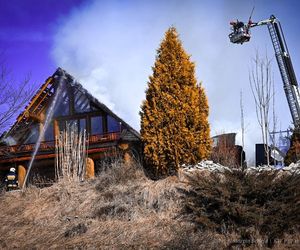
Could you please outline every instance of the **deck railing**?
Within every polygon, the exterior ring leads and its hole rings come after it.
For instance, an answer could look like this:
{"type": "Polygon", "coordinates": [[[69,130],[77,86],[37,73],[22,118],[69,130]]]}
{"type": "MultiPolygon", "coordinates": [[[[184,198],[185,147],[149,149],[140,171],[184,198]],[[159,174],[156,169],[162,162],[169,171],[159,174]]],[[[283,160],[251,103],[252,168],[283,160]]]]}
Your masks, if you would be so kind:
{"type": "MultiPolygon", "coordinates": [[[[32,152],[34,151],[35,144],[19,144],[21,145],[5,146],[0,147],[0,157],[9,154],[23,153],[32,152]]],[[[120,132],[114,132],[110,133],[107,133],[94,135],[90,135],[88,141],[89,145],[107,142],[116,141],[120,138],[120,132]]],[[[54,150],[55,148],[55,141],[54,140],[50,141],[41,142],[40,146],[38,151],[45,151],[54,150]]]]}

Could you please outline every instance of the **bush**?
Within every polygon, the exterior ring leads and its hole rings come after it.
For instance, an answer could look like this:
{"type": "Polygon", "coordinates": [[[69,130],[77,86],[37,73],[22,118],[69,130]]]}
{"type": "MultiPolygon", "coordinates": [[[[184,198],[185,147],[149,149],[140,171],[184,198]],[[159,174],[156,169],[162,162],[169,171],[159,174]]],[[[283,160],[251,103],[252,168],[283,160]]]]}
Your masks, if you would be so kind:
{"type": "Polygon", "coordinates": [[[205,179],[201,173],[196,173],[188,177],[190,190],[183,189],[179,190],[184,194],[185,204],[184,208],[182,212],[200,229],[205,230],[211,230],[223,234],[238,233],[242,241],[251,239],[253,232],[258,231],[261,236],[265,238],[268,246],[272,246],[276,240],[283,238],[284,234],[291,234],[299,231],[300,219],[300,175],[279,174],[279,172],[274,172],[270,173],[266,172],[257,174],[253,173],[249,174],[239,170],[233,170],[232,172],[228,171],[221,175],[212,173],[205,179]]]}

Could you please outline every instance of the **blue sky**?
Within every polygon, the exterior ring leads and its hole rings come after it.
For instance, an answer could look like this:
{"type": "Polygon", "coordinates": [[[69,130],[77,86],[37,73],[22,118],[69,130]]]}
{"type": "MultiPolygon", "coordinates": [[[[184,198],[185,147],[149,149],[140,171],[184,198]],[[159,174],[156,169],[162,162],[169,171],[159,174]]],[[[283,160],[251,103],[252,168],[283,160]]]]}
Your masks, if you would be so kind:
{"type": "Polygon", "coordinates": [[[300,59],[298,49],[300,19],[299,15],[300,5],[297,0],[233,1],[119,1],[45,0],[0,0],[0,49],[4,51],[7,66],[12,69],[16,82],[30,72],[32,84],[40,84],[59,67],[64,68],[77,79],[94,95],[139,131],[139,111],[141,103],[145,96],[148,78],[155,60],[156,51],[167,29],[172,25],[176,27],[186,50],[196,64],[196,73],[198,81],[202,81],[209,99],[211,131],[212,135],[223,132],[238,132],[238,143],[240,138],[240,119],[239,94],[242,89],[244,96],[246,135],[246,148],[249,155],[253,155],[254,144],[260,141],[260,131],[256,120],[255,109],[248,78],[251,61],[257,49],[264,57],[266,52],[273,61],[273,68],[276,90],[276,111],[278,118],[278,129],[285,129],[292,123],[288,108],[267,27],[258,27],[252,30],[252,39],[248,44],[236,45],[230,43],[228,37],[230,31],[229,22],[236,18],[246,21],[254,5],[253,22],[265,19],[274,14],[281,22],[297,76],[300,69],[300,59]]]}

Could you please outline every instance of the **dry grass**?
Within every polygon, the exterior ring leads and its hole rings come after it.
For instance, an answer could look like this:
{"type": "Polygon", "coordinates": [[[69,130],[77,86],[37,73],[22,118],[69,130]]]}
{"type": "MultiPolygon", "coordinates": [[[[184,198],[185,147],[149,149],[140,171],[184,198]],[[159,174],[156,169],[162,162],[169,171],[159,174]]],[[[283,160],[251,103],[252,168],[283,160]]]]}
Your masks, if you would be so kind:
{"type": "MultiPolygon", "coordinates": [[[[159,181],[154,181],[147,179],[139,166],[125,166],[117,161],[100,174],[96,179],[83,182],[73,182],[62,180],[50,187],[42,189],[30,187],[23,192],[13,192],[1,194],[0,199],[0,249],[10,249],[14,248],[23,249],[63,249],[67,248],[76,249],[223,249],[227,247],[231,249],[239,249],[240,244],[234,244],[239,242],[240,235],[230,234],[220,234],[209,230],[201,231],[181,215],[184,200],[181,198],[182,194],[177,190],[187,188],[187,184],[181,180],[186,180],[182,175],[178,177],[173,176],[159,181]]],[[[297,245],[293,241],[300,238],[292,237],[289,242],[292,247],[297,245]]],[[[262,249],[259,244],[251,244],[252,249],[262,249]]],[[[288,246],[286,242],[275,245],[280,246],[288,246]]]]}
{"type": "Polygon", "coordinates": [[[177,177],[170,177],[156,182],[146,178],[142,170],[136,166],[124,166],[117,162],[100,174],[96,179],[84,182],[71,182],[62,180],[50,187],[42,189],[30,187],[23,192],[12,192],[4,194],[0,197],[1,201],[0,230],[0,248],[19,248],[26,249],[37,248],[41,249],[82,248],[87,249],[102,248],[106,249],[143,248],[159,249],[176,247],[180,249],[189,246],[193,248],[200,246],[207,238],[211,242],[210,234],[199,235],[193,231],[193,224],[176,219],[181,206],[181,202],[176,188],[182,186],[177,177]]]}

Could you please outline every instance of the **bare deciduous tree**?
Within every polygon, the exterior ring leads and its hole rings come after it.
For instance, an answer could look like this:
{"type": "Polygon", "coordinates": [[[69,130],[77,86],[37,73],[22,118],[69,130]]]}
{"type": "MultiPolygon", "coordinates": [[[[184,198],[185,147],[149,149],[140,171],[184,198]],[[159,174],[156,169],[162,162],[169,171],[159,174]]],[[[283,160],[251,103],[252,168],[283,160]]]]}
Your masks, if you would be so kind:
{"type": "Polygon", "coordinates": [[[272,88],[273,95],[272,102],[272,112],[273,110],[272,114],[272,118],[273,124],[272,131],[268,131],[270,132],[270,136],[272,143],[273,146],[276,147],[276,133],[278,120],[275,109],[275,86],[276,85],[272,84],[273,85],[272,88]]]}
{"type": "Polygon", "coordinates": [[[245,165],[244,159],[245,160],[243,156],[243,152],[245,145],[244,141],[245,135],[245,129],[244,116],[244,112],[243,97],[243,93],[241,90],[240,95],[240,102],[241,118],[241,126],[242,140],[242,144],[241,157],[240,155],[241,159],[241,167],[244,171],[245,165]]]}
{"type": "Polygon", "coordinates": [[[12,76],[11,72],[5,65],[4,60],[1,60],[1,53],[0,56],[0,135],[8,128],[10,127],[13,121],[12,119],[17,115],[29,100],[33,93],[33,88],[30,84],[29,80],[29,76],[25,77],[25,79],[21,82],[15,82],[12,76]]]}
{"type": "Polygon", "coordinates": [[[265,59],[260,58],[257,52],[254,61],[254,65],[252,65],[252,69],[249,75],[249,79],[252,93],[254,98],[257,118],[259,124],[261,129],[262,141],[264,145],[267,161],[267,165],[270,166],[269,140],[268,139],[269,135],[270,123],[270,106],[272,102],[273,95],[272,90],[273,81],[271,75],[271,59],[270,61],[266,55],[265,59]]]}

